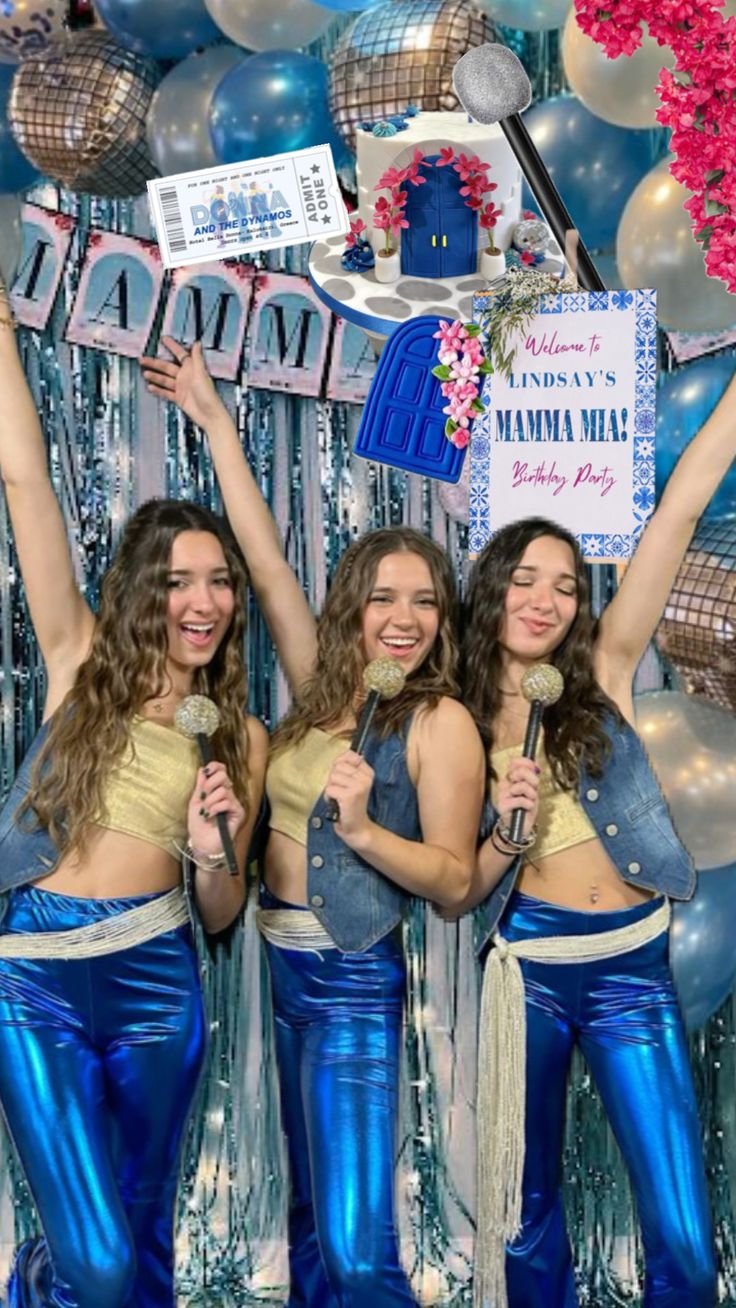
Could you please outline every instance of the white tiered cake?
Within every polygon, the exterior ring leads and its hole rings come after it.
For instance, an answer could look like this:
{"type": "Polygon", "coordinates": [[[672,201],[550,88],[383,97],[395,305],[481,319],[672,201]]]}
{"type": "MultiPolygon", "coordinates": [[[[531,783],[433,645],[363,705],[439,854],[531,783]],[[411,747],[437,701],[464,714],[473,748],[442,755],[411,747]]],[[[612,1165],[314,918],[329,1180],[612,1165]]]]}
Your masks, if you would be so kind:
{"type": "MultiPolygon", "coordinates": [[[[513,228],[521,216],[521,171],[502,131],[497,125],[486,126],[469,119],[464,112],[419,112],[405,119],[407,128],[390,135],[379,135],[360,127],[357,132],[358,209],[376,251],[385,243],[385,232],[372,226],[376,199],[390,193],[374,189],[388,168],[400,170],[412,164],[417,149],[424,158],[440,158],[440,151],[452,146],[456,156],[476,157],[490,166],[484,175],[497,186],[483,198],[503,210],[495,228],[494,243],[503,250],[509,248],[513,228]]],[[[479,251],[488,243],[488,234],[479,227],[478,216],[458,193],[463,183],[452,166],[420,166],[420,174],[427,179],[423,185],[401,184],[407,195],[405,215],[410,227],[401,233],[401,273],[422,277],[446,278],[476,272],[479,251]]]]}

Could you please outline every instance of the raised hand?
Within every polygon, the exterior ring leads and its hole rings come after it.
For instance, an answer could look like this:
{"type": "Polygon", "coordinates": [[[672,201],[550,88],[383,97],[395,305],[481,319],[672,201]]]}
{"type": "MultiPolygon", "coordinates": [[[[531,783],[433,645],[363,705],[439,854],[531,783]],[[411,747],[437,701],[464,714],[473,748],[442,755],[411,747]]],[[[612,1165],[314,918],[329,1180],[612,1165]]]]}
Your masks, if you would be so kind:
{"type": "Polygon", "coordinates": [[[143,376],[150,393],[176,404],[199,426],[205,427],[224,412],[224,407],[204,362],[202,342],[196,341],[190,351],[172,337],[164,336],[161,342],[173,357],[173,362],[161,357],[144,356],[140,360],[143,376]]]}

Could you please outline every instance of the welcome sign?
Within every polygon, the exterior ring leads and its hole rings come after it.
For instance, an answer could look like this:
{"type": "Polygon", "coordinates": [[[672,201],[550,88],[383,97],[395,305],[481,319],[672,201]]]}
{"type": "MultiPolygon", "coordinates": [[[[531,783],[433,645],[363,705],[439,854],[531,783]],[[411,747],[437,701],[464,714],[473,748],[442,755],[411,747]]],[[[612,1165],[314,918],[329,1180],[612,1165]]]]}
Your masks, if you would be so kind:
{"type": "MultiPolygon", "coordinates": [[[[471,441],[470,552],[478,553],[497,529],[523,516],[539,515],[553,519],[575,534],[587,561],[616,561],[629,557],[654,505],[655,392],[657,372],[656,293],[650,290],[604,292],[575,292],[542,297],[538,314],[516,337],[512,375],[489,374],[482,395],[487,411],[474,422],[471,441]]],[[[478,295],[474,301],[475,321],[480,321],[488,298],[478,295]]]]}

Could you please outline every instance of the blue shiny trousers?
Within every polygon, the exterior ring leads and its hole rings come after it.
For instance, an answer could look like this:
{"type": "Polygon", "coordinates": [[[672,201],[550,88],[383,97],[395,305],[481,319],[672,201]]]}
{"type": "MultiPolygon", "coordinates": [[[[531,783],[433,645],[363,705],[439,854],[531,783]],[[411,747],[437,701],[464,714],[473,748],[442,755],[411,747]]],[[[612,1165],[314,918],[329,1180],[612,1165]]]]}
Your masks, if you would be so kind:
{"type": "MultiPolygon", "coordinates": [[[[289,1255],[291,1285],[287,1308],[404,1308],[416,1304],[399,1261],[394,1205],[395,1136],[398,1100],[399,1052],[405,978],[401,945],[390,935],[360,954],[328,949],[321,954],[266,946],[271,976],[282,1113],[290,1166],[289,1255]]],[[[284,904],[262,887],[261,907],[298,907],[284,904]]]]}
{"type": "MultiPolygon", "coordinates": [[[[646,1265],[643,1308],[713,1308],[716,1302],[716,1273],[699,1122],[685,1036],[668,962],[668,936],[665,932],[654,941],[612,959],[590,963],[551,964],[520,960],[526,991],[527,1035],[526,1145],[521,1236],[507,1249],[506,1269],[510,1308],[576,1308],[577,1300],[562,1204],[562,1150],[568,1074],[573,1047],[579,1045],[599,1092],[630,1174],[641,1230],[646,1265]]],[[[559,907],[517,892],[512,896],[499,930],[508,941],[532,937],[593,934],[618,928],[648,916],[662,903],[659,898],[622,911],[585,913],[559,907]]]]}
{"type": "MultiPolygon", "coordinates": [[[[0,960],[0,1097],[7,1125],[21,1160],[45,1236],[20,1246],[8,1287],[8,1308],[173,1308],[173,1224],[180,1146],[202,1064],[207,1039],[197,963],[188,926],[181,927],[132,948],[87,960],[0,960]]],[[[111,917],[154,896],[108,900],[69,897],[30,886],[11,892],[2,932],[65,931],[111,917]]]]}

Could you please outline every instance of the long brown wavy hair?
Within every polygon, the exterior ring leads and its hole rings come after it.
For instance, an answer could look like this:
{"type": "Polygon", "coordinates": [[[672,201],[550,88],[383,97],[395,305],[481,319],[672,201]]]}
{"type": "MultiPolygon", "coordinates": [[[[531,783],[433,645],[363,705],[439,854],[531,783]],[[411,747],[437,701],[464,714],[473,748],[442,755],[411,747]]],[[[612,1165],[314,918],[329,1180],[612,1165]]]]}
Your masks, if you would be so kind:
{"type": "Polygon", "coordinates": [[[502,656],[500,639],[510,578],[531,541],[548,535],[568,544],[573,554],[577,591],[577,611],[568,633],[548,660],[558,668],[564,680],[564,692],[558,703],[545,709],[543,716],[545,750],[557,783],[566,789],[575,789],[583,762],[593,775],[600,776],[610,744],[602,723],[611,713],[620,721],[620,714],[596,681],[593,666],[593,649],[597,625],[591,613],[588,578],[576,539],[560,525],[541,517],[528,517],[501,528],[491,539],[476,561],[469,588],[463,626],[462,671],[464,702],[475,719],[489,752],[493,750],[495,721],[501,707],[502,656]]]}
{"type": "Polygon", "coordinates": [[[392,553],[411,552],[428,563],[438,608],[438,634],[424,662],[408,676],[401,694],[380,704],[373,724],[382,737],[396,731],[418,706],[435,707],[442,696],[458,697],[457,669],[458,651],[455,629],[457,602],[454,578],[447,555],[435,542],[413,529],[399,526],[370,531],[346,550],[337,567],[317,627],[318,649],[315,670],[272,738],[272,750],[279,750],[302,739],[310,727],[328,728],[354,711],[356,696],[362,689],[362,672],[366,664],[361,641],[363,614],[373,588],[380,560],[392,553]]]}
{"type": "Polygon", "coordinates": [[[77,671],[74,683],[51,721],[47,738],[34,765],[28,797],[18,811],[19,819],[31,820],[31,813],[49,832],[60,850],[82,850],[90,826],[103,816],[105,787],[111,771],[121,758],[129,738],[132,715],[141,711],[145,701],[166,691],[168,579],[173,541],[184,530],[214,534],[222,548],[233,586],[234,606],[231,623],[209,665],[195,670],[192,691],[212,697],[221,712],[221,724],[212,739],[214,755],[226,765],[238,798],[247,807],[248,760],[244,721],[247,685],[243,651],[247,573],[242,556],[227,523],[203,507],[171,500],[153,500],[142,505],[127,523],[114,559],[103,579],[96,625],[90,652],[77,671]]]}

